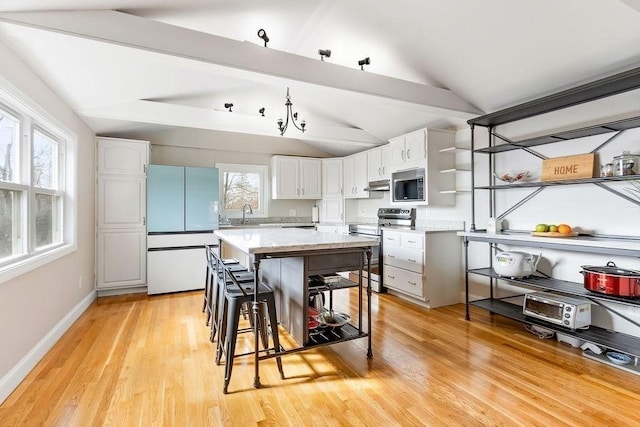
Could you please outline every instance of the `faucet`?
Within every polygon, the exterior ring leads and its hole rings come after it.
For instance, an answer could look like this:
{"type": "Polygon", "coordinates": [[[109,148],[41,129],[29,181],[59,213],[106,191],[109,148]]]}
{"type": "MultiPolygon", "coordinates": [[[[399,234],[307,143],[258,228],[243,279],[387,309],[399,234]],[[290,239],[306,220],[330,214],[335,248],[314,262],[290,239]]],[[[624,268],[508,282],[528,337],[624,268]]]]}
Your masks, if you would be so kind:
{"type": "Polygon", "coordinates": [[[245,203],[243,206],[242,211],[242,224],[245,224],[246,222],[246,216],[245,218],[246,213],[246,209],[248,206],[249,212],[249,214],[253,214],[252,208],[250,204],[249,203],[245,203]]]}

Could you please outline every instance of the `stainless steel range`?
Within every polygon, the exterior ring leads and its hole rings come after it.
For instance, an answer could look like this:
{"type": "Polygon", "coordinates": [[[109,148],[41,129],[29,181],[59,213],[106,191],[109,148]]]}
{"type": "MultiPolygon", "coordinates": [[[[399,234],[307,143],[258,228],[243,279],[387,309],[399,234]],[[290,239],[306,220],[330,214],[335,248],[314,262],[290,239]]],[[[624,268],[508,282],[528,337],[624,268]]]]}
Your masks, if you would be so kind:
{"type": "MultiPolygon", "coordinates": [[[[371,270],[372,290],[376,292],[385,292],[380,279],[382,276],[382,255],[381,246],[382,242],[381,237],[381,227],[390,227],[402,229],[410,229],[415,227],[416,208],[380,208],[377,213],[378,218],[378,222],[373,224],[350,224],[349,229],[350,235],[355,235],[369,237],[378,239],[380,246],[373,248],[371,270]]],[[[357,280],[358,276],[358,272],[350,272],[351,280],[357,280]]],[[[366,272],[364,272],[363,280],[366,280],[366,272]]]]}

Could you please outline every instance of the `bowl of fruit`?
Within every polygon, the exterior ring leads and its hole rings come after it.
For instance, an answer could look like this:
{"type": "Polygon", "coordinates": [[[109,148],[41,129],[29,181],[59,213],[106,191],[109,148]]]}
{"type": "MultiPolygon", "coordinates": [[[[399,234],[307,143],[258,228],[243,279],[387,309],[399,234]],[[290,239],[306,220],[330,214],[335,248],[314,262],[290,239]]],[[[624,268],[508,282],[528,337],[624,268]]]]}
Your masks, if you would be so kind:
{"type": "Polygon", "coordinates": [[[494,173],[494,176],[499,180],[510,184],[520,182],[529,176],[529,171],[511,171],[505,172],[501,174],[494,173]]]}

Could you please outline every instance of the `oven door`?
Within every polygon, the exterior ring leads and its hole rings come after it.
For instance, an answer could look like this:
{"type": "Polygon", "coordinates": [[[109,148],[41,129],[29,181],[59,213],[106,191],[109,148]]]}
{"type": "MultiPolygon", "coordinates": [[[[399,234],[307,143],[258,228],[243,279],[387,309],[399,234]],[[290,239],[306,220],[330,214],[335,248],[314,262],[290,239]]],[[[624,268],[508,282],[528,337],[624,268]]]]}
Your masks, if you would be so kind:
{"type": "MultiPolygon", "coordinates": [[[[372,246],[371,267],[371,274],[372,290],[375,292],[383,292],[381,281],[382,274],[380,270],[382,265],[381,260],[381,255],[380,246],[372,246]]],[[[350,229],[350,235],[373,238],[377,239],[379,243],[381,243],[381,239],[379,235],[374,235],[366,233],[361,233],[350,229]]],[[[349,274],[349,279],[357,283],[359,273],[358,271],[351,271],[349,274]]],[[[363,282],[366,286],[367,281],[366,260],[363,271],[363,282]]]]}

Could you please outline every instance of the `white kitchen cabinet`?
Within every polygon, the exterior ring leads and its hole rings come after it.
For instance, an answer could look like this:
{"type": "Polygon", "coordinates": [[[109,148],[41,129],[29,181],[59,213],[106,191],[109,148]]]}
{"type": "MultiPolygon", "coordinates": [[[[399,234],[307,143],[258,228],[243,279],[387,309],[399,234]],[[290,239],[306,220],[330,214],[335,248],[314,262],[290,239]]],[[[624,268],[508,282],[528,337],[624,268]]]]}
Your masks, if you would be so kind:
{"type": "Polygon", "coordinates": [[[390,178],[390,170],[389,166],[390,148],[389,143],[384,145],[367,151],[368,179],[370,181],[376,181],[390,178]]]}
{"type": "Polygon", "coordinates": [[[145,228],[146,208],[146,178],[134,176],[120,176],[100,174],[98,178],[97,203],[97,225],[99,229],[114,228],[145,228]]]}
{"type": "Polygon", "coordinates": [[[96,162],[98,173],[97,177],[96,208],[97,237],[96,248],[96,287],[99,291],[114,290],[118,293],[129,292],[132,288],[143,287],[146,283],[146,172],[148,161],[149,142],[109,138],[97,138],[97,155],[96,162]]]}
{"type": "Polygon", "coordinates": [[[333,197],[331,198],[326,198],[322,199],[321,204],[321,218],[320,218],[322,222],[343,222],[344,218],[344,199],[341,197],[333,197]]]}
{"type": "Polygon", "coordinates": [[[111,138],[99,137],[97,140],[97,174],[108,174],[122,176],[126,175],[143,176],[146,174],[146,166],[148,163],[148,157],[149,143],[145,141],[111,138]]]}
{"type": "Polygon", "coordinates": [[[333,158],[331,159],[322,159],[322,197],[343,197],[343,158],[333,158]]]}
{"type": "Polygon", "coordinates": [[[459,303],[461,299],[461,282],[459,244],[459,239],[454,231],[438,231],[425,233],[416,231],[406,232],[393,230],[384,228],[382,234],[383,284],[393,293],[419,301],[428,307],[432,308],[459,303]]]}
{"type": "Polygon", "coordinates": [[[272,169],[272,199],[320,199],[322,196],[322,164],[320,159],[303,158],[284,156],[274,156],[271,163],[272,169]]]}
{"type": "Polygon", "coordinates": [[[368,198],[368,192],[364,190],[368,186],[367,165],[367,156],[366,152],[361,152],[344,158],[343,160],[344,198],[348,199],[363,198],[368,198]]]}
{"type": "Polygon", "coordinates": [[[403,169],[420,165],[425,161],[427,153],[427,129],[422,129],[390,140],[390,165],[393,170],[403,169]]]}

